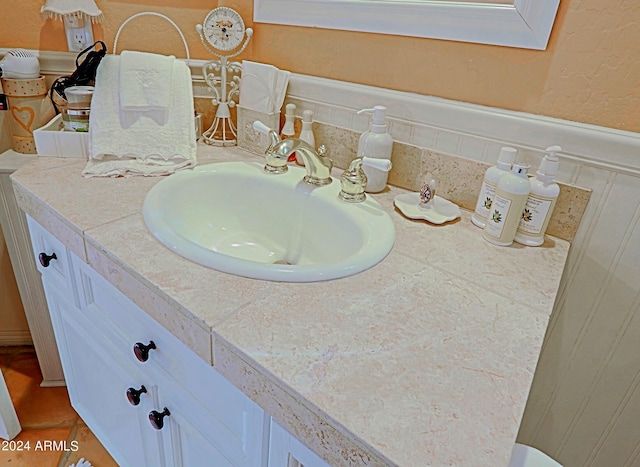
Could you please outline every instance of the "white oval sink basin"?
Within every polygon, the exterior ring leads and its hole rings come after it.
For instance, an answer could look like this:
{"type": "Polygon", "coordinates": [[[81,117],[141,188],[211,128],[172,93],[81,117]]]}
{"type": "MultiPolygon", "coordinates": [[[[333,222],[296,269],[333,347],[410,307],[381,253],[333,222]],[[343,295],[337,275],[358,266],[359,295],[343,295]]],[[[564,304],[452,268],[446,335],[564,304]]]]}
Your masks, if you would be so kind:
{"type": "Polygon", "coordinates": [[[362,203],[347,203],[339,199],[340,181],[335,179],[328,186],[314,187],[301,180],[306,173],[304,168],[290,166],[288,173],[276,175],[265,173],[261,164],[248,162],[225,162],[206,165],[178,172],[161,181],[148,192],[143,205],[144,221],[151,232],[161,243],[187,259],[219,271],[251,278],[290,282],[308,282],[334,279],[353,275],[374,266],[390,252],[395,240],[395,230],[390,216],[381,205],[369,197],[362,203]]]}

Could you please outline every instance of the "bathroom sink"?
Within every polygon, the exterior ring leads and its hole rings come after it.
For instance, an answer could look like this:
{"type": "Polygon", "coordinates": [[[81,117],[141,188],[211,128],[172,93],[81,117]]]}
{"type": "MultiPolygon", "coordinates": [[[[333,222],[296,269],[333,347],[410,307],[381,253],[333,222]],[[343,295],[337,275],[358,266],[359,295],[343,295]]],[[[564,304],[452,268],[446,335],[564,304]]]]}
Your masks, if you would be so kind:
{"type": "Polygon", "coordinates": [[[376,265],[390,252],[395,240],[395,230],[390,216],[381,205],[369,197],[362,203],[350,204],[339,199],[340,181],[335,179],[328,186],[316,187],[301,181],[306,172],[304,168],[291,166],[286,174],[266,174],[261,164],[249,162],[223,162],[210,164],[178,172],[159,182],[148,192],[143,205],[144,220],[151,233],[164,245],[189,260],[216,270],[245,277],[288,282],[308,282],[334,279],[353,275],[376,265]]]}

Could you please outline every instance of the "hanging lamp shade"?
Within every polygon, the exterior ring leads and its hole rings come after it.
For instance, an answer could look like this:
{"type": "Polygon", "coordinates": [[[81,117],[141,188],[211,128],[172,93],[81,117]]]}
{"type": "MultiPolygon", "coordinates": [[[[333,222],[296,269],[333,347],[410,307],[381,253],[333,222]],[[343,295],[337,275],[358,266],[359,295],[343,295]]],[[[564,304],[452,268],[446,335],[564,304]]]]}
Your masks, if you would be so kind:
{"type": "Polygon", "coordinates": [[[47,0],[41,9],[41,16],[45,19],[63,20],[64,17],[69,15],[83,18],[94,23],[98,23],[104,21],[104,16],[101,10],[99,9],[94,0],[47,0]]]}

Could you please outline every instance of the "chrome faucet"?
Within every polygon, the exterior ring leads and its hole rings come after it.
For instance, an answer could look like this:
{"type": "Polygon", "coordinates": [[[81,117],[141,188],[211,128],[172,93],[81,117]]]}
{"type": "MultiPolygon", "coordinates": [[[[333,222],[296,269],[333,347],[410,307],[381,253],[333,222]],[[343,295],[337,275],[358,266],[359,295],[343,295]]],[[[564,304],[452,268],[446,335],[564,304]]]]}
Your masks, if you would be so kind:
{"type": "Polygon", "coordinates": [[[319,186],[328,185],[332,180],[330,175],[333,165],[333,161],[324,155],[326,150],[324,146],[320,147],[317,152],[313,147],[303,140],[296,138],[281,140],[277,133],[266,126],[262,127],[260,122],[254,122],[254,128],[258,131],[265,132],[266,127],[270,140],[270,144],[265,153],[266,164],[264,168],[265,172],[270,173],[283,173],[287,171],[287,162],[290,155],[295,152],[299,154],[304,163],[307,175],[302,179],[307,183],[319,186]]]}

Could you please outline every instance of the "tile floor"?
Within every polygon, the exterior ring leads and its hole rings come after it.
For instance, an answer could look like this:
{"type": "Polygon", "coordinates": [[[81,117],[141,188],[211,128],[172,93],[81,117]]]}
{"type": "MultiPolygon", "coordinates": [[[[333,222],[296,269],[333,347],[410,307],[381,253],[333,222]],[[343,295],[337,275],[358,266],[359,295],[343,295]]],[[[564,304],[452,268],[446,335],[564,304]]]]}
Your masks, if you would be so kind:
{"type": "Polygon", "coordinates": [[[45,388],[39,387],[42,378],[33,347],[27,346],[0,347],[0,369],[3,374],[23,431],[14,440],[30,441],[31,451],[2,450],[0,445],[0,465],[15,467],[67,467],[83,458],[91,463],[92,467],[112,467],[117,465],[70,405],[66,387],[45,388]],[[45,441],[55,441],[59,450],[45,450],[46,445],[45,441]],[[40,449],[34,450],[39,441],[40,449]],[[77,451],[73,451],[73,446],[77,446],[77,451]],[[66,452],[63,446],[66,440],[66,452]]]}

